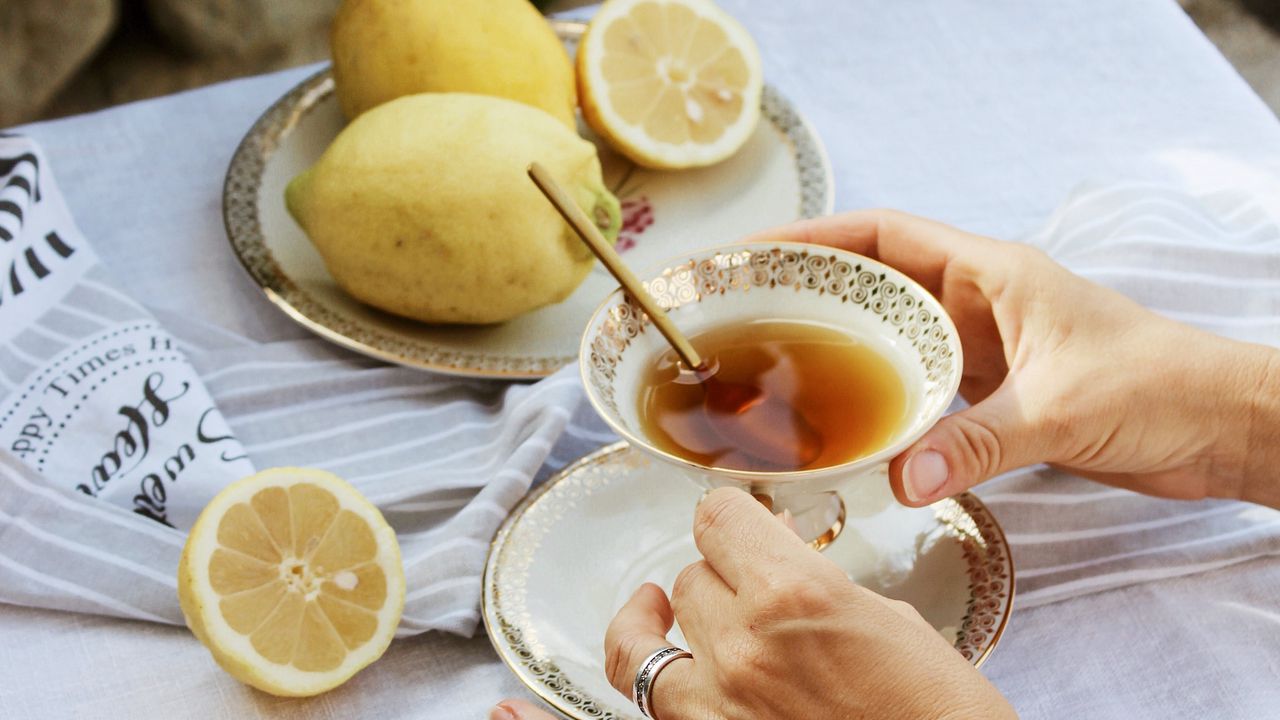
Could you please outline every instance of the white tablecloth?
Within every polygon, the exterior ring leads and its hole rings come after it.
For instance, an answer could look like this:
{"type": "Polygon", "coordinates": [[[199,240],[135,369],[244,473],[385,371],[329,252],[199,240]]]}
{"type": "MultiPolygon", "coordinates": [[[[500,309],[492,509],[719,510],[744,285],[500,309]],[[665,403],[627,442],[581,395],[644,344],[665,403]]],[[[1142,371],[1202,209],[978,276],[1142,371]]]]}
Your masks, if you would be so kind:
{"type": "MultiPolygon", "coordinates": [[[[837,208],[891,205],[999,236],[1017,237],[1033,231],[1079,182],[1141,179],[1177,182],[1198,190],[1249,185],[1280,198],[1280,124],[1170,0],[1076,3],[921,0],[893,3],[721,1],[753,31],[764,53],[767,78],[792,98],[825,138],[836,172],[837,208]]],[[[1081,596],[1019,612],[985,671],[1027,717],[1270,717],[1280,713],[1280,563],[1271,555],[1217,570],[1081,596]]],[[[306,337],[260,298],[227,249],[219,216],[221,178],[234,145],[258,113],[306,72],[295,70],[20,130],[42,142],[73,212],[120,286],[158,311],[200,317],[217,327],[263,342],[306,337]]],[[[311,700],[279,700],[248,690],[223,674],[185,630],[0,605],[0,717],[306,716],[311,717],[481,717],[494,700],[524,691],[492,653],[485,638],[466,640],[434,634],[397,642],[381,661],[336,692],[311,700]]]]}

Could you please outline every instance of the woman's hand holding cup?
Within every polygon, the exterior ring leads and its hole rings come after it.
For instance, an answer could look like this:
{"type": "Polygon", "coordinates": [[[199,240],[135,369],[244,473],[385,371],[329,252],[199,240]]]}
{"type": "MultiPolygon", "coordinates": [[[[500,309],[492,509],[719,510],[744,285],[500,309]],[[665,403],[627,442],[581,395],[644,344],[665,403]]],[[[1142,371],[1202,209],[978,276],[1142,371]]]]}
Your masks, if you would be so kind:
{"type": "MultiPolygon", "coordinates": [[[[893,493],[907,506],[924,506],[1015,468],[1046,462],[1111,485],[1171,498],[1233,497],[1280,508],[1280,367],[1280,350],[1221,338],[1161,317],[1119,294],[1074,275],[1034,248],[973,235],[900,212],[858,211],[799,223],[749,238],[760,242],[809,242],[835,246],[874,258],[905,272],[939,299],[956,325],[966,359],[960,390],[972,407],[945,417],[890,463],[893,493]]],[[[627,695],[643,660],[663,646],[674,621],[678,621],[694,655],[667,664],[653,685],[653,709],[661,720],[692,718],[1016,718],[1001,695],[909,606],[859,587],[749,496],[733,488],[712,491],[697,509],[693,534],[703,558],[679,575],[670,599],[655,585],[642,586],[616,616],[605,638],[610,683],[627,695]]],[[[550,718],[523,701],[504,701],[490,716],[498,720],[550,718]]]]}
{"type": "Polygon", "coordinates": [[[1044,462],[1105,483],[1163,497],[1189,499],[1221,496],[1280,506],[1280,486],[1271,475],[1280,462],[1280,353],[1273,348],[1229,340],[1164,318],[1116,292],[1076,276],[1033,247],[973,235],[939,223],[893,211],[873,209],[800,222],[758,235],[750,241],[817,242],[869,256],[905,272],[939,298],[958,329],[965,359],[960,391],[973,406],[946,417],[890,464],[891,485],[901,503],[918,507],[961,492],[1008,470],[1044,462]]]}

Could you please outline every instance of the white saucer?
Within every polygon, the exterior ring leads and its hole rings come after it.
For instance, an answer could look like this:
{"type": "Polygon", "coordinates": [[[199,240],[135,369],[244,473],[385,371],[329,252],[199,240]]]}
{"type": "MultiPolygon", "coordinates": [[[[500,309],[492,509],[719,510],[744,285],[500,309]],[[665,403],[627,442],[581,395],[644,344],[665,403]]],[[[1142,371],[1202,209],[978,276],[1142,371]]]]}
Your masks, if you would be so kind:
{"type": "MultiPolygon", "coordinates": [[[[631,701],[609,686],[604,673],[603,634],[614,613],[641,583],[652,580],[668,590],[681,568],[698,558],[691,534],[693,509],[703,490],[674,475],[624,443],[613,444],[578,461],[528,495],[500,528],[491,545],[484,578],[482,615],[496,651],[526,685],[548,703],[573,718],[641,718],[631,701]]],[[[825,552],[862,585],[889,597],[909,602],[970,661],[979,666],[996,646],[1010,614],[1014,585],[1012,558],[999,525],[980,501],[968,493],[923,509],[904,508],[891,497],[887,481],[866,483],[854,492],[844,492],[848,525],[825,552]]],[[[671,640],[682,643],[677,627],[671,640]]]]}

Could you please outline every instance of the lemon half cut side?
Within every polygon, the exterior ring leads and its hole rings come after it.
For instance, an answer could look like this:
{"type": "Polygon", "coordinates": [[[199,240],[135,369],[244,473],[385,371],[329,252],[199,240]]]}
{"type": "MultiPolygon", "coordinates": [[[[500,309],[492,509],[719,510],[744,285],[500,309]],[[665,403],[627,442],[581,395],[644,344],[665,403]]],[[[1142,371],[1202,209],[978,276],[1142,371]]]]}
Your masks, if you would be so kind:
{"type": "Polygon", "coordinates": [[[310,696],[332,689],[381,656],[394,636],[403,609],[405,582],[397,538],[376,507],[345,481],[330,473],[313,469],[277,468],[258,473],[229,485],[207,505],[190,532],[178,569],[178,597],[189,627],[226,671],[243,682],[278,696],[310,696]]]}
{"type": "Polygon", "coordinates": [[[577,63],[577,79],[584,118],[589,126],[635,163],[648,167],[672,169],[705,166],[724,160],[744,145],[758,124],[763,83],[760,57],[754,41],[742,25],[709,0],[609,0],[602,5],[579,44],[577,63]]]}

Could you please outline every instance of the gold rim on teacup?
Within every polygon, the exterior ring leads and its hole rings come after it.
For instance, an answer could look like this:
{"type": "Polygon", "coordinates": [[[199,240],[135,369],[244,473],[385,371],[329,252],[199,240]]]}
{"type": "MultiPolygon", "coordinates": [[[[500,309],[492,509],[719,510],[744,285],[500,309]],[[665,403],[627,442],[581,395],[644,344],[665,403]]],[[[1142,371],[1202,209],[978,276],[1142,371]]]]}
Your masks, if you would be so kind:
{"type": "MultiPolygon", "coordinates": [[[[856,313],[875,314],[888,329],[880,335],[903,339],[915,352],[924,375],[924,404],[892,442],[876,452],[838,465],[786,472],[736,470],[702,464],[660,449],[622,419],[619,402],[637,402],[635,397],[617,398],[611,386],[622,356],[652,324],[620,287],[602,301],[585,327],[579,351],[579,368],[588,399],[598,414],[617,433],[638,448],[692,472],[714,477],[728,477],[763,486],[783,486],[819,476],[852,476],[885,463],[923,436],[945,413],[959,388],[963,359],[959,337],[952,320],[935,297],[910,277],[879,261],[838,248],[804,243],[742,243],[712,247],[666,261],[647,271],[637,273],[649,291],[680,326],[682,308],[698,305],[709,299],[735,293],[791,291],[812,294],[819,302],[840,303],[856,313]]],[[[779,312],[770,319],[811,320],[802,313],[779,312]]]]}

